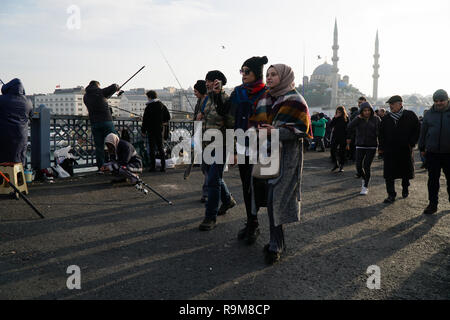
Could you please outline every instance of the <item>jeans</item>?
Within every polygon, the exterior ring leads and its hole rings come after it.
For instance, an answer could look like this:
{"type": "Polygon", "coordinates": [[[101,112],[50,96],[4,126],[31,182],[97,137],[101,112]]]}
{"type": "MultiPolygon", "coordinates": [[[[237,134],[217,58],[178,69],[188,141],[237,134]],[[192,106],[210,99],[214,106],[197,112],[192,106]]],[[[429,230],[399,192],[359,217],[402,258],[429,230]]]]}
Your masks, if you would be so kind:
{"type": "Polygon", "coordinates": [[[223,179],[224,164],[218,164],[214,163],[211,165],[207,165],[207,170],[208,180],[207,184],[208,190],[208,199],[206,205],[206,209],[205,216],[209,218],[216,219],[218,213],[220,200],[221,202],[226,204],[230,203],[231,199],[231,195],[223,179]]]}
{"type": "Polygon", "coordinates": [[[357,149],[356,152],[356,166],[358,174],[364,179],[364,187],[368,188],[370,180],[371,174],[371,166],[374,158],[376,154],[376,149],[357,149]]]}
{"type": "Polygon", "coordinates": [[[105,155],[104,151],[105,147],[105,143],[104,143],[106,136],[112,133],[117,134],[114,125],[112,121],[107,121],[103,122],[91,123],[93,138],[94,138],[96,158],[98,168],[102,167],[105,161],[105,155]]]}
{"type": "Polygon", "coordinates": [[[450,197],[450,154],[443,154],[427,153],[426,158],[429,176],[428,185],[429,199],[430,203],[437,205],[439,196],[440,183],[441,169],[444,173],[447,181],[447,190],[450,197]]]}

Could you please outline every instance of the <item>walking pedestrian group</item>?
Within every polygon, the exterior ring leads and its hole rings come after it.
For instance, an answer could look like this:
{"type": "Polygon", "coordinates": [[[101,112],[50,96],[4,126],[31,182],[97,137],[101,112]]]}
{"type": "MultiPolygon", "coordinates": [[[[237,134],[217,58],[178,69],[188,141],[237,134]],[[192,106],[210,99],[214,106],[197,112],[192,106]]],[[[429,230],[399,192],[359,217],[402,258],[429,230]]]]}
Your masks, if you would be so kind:
{"type": "MultiPolygon", "coordinates": [[[[342,173],[347,160],[355,160],[356,178],[361,179],[361,195],[368,196],[371,177],[371,168],[377,149],[383,160],[387,197],[383,202],[390,204],[396,201],[395,180],[401,179],[403,199],[409,196],[410,181],[415,177],[414,150],[417,144],[428,172],[428,184],[429,204],[423,213],[428,215],[437,213],[441,171],[445,174],[450,202],[450,113],[449,96],[445,90],[437,90],[433,96],[434,104],[421,120],[411,111],[405,110],[401,96],[393,96],[387,101],[390,111],[381,109],[376,113],[365,97],[358,99],[358,108],[351,108],[349,116],[345,106],[338,106],[333,119],[327,120],[324,114],[316,114],[311,119],[307,102],[295,88],[295,77],[292,68],[284,64],[269,65],[264,82],[264,66],[269,63],[266,56],[249,58],[241,66],[242,85],[236,86],[229,96],[224,89],[228,79],[220,70],[214,70],[207,73],[204,80],[198,80],[194,87],[195,94],[198,99],[195,109],[195,120],[202,121],[202,131],[213,130],[222,133],[222,139],[215,141],[219,147],[211,150],[212,161],[207,163],[203,158],[201,167],[205,178],[203,183],[201,200],[205,205],[204,219],[199,226],[200,231],[212,231],[217,225],[217,217],[224,215],[237,204],[224,179],[224,169],[229,160],[234,158],[231,164],[236,164],[237,159],[244,159],[238,165],[245,208],[244,227],[237,232],[237,239],[249,245],[255,244],[260,234],[259,209],[267,208],[269,224],[269,241],[264,248],[265,261],[270,265],[280,260],[286,248],[285,225],[300,221],[302,195],[301,191],[303,167],[304,140],[315,142],[315,148],[325,151],[324,137],[328,128],[333,170],[342,173]],[[263,174],[264,165],[253,162],[250,134],[243,142],[238,140],[232,155],[226,144],[226,132],[230,130],[257,133],[257,154],[276,155],[276,170],[270,174],[263,174]]],[[[143,168],[142,160],[131,143],[119,137],[114,127],[107,99],[120,89],[116,83],[102,90],[98,81],[92,81],[86,89],[84,100],[88,110],[95,144],[98,171],[112,171],[122,180],[139,181],[143,168]],[[104,152],[105,145],[109,155],[106,161],[104,152]]],[[[15,79],[1,87],[0,106],[0,140],[2,147],[0,162],[24,162],[27,142],[27,126],[32,106],[25,96],[25,91],[20,79],[15,79]]],[[[150,171],[155,171],[155,151],[161,155],[161,171],[165,171],[165,158],[162,132],[163,124],[170,120],[170,115],[165,105],[159,100],[155,91],[147,91],[148,102],[143,118],[142,133],[148,140],[150,147],[150,171]]],[[[208,151],[208,146],[204,141],[202,147],[204,152],[208,151]]]]}

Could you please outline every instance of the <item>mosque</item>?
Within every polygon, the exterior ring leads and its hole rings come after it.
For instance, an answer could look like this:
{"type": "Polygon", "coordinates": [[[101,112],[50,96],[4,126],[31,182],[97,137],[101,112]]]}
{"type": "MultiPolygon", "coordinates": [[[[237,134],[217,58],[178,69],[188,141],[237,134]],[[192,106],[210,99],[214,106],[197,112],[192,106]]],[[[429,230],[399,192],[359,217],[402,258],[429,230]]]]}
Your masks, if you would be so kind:
{"type": "MultiPolygon", "coordinates": [[[[306,76],[303,79],[304,90],[301,85],[300,91],[302,90],[307,101],[310,106],[326,110],[333,110],[339,105],[343,105],[349,108],[356,105],[356,102],[360,96],[364,96],[364,94],[350,84],[350,77],[347,75],[342,76],[339,73],[338,63],[339,59],[338,52],[339,48],[338,39],[338,28],[336,19],[334,30],[334,42],[332,47],[333,51],[332,65],[326,61],[315,69],[310,78],[306,76]]],[[[378,97],[379,61],[380,56],[379,51],[379,40],[377,31],[375,45],[373,83],[373,92],[372,97],[368,97],[369,101],[376,104],[378,97]]]]}

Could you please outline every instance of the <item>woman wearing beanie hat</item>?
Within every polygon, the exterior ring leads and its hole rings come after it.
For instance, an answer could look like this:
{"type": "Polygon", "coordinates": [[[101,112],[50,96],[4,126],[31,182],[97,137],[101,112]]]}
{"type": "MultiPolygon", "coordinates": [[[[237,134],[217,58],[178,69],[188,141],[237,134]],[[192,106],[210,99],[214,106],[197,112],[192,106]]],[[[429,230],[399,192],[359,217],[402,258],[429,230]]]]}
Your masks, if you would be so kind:
{"type": "Polygon", "coordinates": [[[271,130],[278,130],[281,148],[280,153],[280,167],[278,177],[269,179],[253,178],[252,183],[252,194],[253,202],[252,209],[256,213],[260,207],[266,206],[268,211],[270,226],[270,242],[264,247],[266,263],[272,264],[280,260],[282,254],[285,249],[285,243],[283,225],[300,221],[302,172],[303,164],[303,138],[312,138],[312,128],[308,105],[303,97],[295,90],[294,73],[289,66],[282,64],[276,64],[268,68],[266,81],[269,89],[266,95],[260,100],[250,121],[258,124],[258,130],[268,130],[267,134],[271,135],[271,130]],[[267,200],[265,204],[263,199],[267,200]]]}
{"type": "MultiPolygon", "coordinates": [[[[227,83],[227,79],[223,73],[217,70],[208,72],[206,76],[206,84],[208,95],[206,104],[202,107],[201,114],[204,130],[212,129],[221,131],[224,138],[222,142],[223,148],[222,156],[226,156],[226,129],[230,129],[234,128],[234,119],[229,115],[224,112],[226,106],[229,105],[229,97],[222,88],[227,83]]],[[[223,179],[224,164],[226,157],[215,159],[212,164],[206,165],[206,169],[208,178],[207,184],[208,194],[208,198],[206,203],[205,218],[198,228],[202,231],[210,231],[216,227],[216,218],[220,211],[225,211],[235,206],[236,204],[223,179]],[[220,202],[222,202],[222,207],[219,209],[220,202]]],[[[220,155],[214,153],[210,156],[215,157],[220,155]]],[[[215,145],[220,142],[214,141],[215,145]]]]}
{"type": "Polygon", "coordinates": [[[347,150],[349,150],[351,141],[351,138],[355,133],[357,178],[363,178],[360,195],[367,195],[370,189],[368,189],[371,176],[371,166],[377,150],[381,120],[375,113],[370,103],[369,102],[365,102],[360,105],[359,117],[358,115],[348,126],[347,131],[348,134],[347,139],[347,150]]]}
{"type": "MultiPolygon", "coordinates": [[[[242,78],[242,84],[234,89],[230,97],[230,113],[234,115],[235,124],[234,129],[242,129],[245,133],[250,127],[249,119],[253,114],[259,101],[267,93],[267,88],[263,81],[263,71],[264,65],[268,63],[267,56],[262,57],[253,57],[246,60],[243,64],[240,71],[242,78]]],[[[251,182],[252,166],[249,159],[248,146],[242,146],[238,145],[237,152],[245,158],[245,162],[238,165],[243,189],[243,194],[246,210],[247,219],[244,228],[238,232],[238,239],[244,241],[250,245],[256,242],[260,232],[257,215],[252,211],[251,182]]],[[[223,209],[219,214],[224,213],[223,209]]]]}

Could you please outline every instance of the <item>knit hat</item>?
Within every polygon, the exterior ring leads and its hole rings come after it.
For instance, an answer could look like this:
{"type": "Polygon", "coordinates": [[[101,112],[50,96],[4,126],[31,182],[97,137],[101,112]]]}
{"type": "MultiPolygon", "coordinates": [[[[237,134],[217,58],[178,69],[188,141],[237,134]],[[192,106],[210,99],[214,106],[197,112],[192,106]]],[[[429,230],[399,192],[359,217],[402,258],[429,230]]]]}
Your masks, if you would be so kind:
{"type": "Polygon", "coordinates": [[[256,80],[261,80],[263,77],[263,69],[264,65],[268,63],[268,58],[265,56],[261,57],[253,57],[245,61],[242,67],[246,66],[247,67],[255,74],[256,78],[256,80]]]}
{"type": "Polygon", "coordinates": [[[227,82],[227,80],[224,74],[221,72],[217,70],[212,71],[208,72],[205,78],[205,80],[213,81],[216,80],[216,79],[221,81],[223,86],[225,86],[227,82]]]}
{"type": "Polygon", "coordinates": [[[433,96],[433,101],[444,101],[449,100],[449,98],[448,94],[445,90],[441,89],[435,92],[433,96]]]}
{"type": "Polygon", "coordinates": [[[206,81],[202,80],[198,80],[194,86],[194,90],[195,88],[199,93],[203,95],[206,94],[207,90],[206,85],[206,81]]]}

